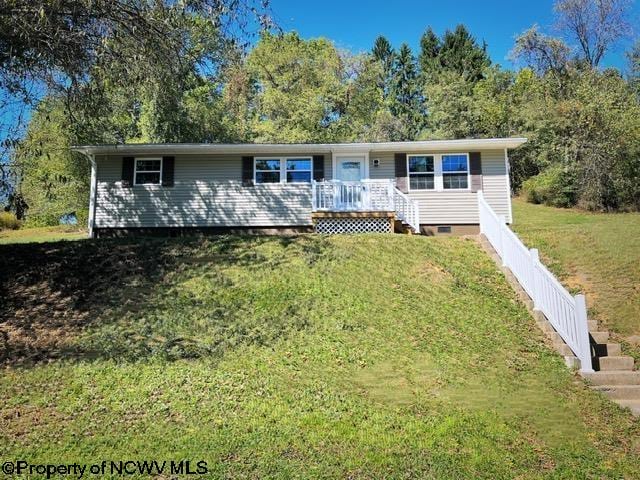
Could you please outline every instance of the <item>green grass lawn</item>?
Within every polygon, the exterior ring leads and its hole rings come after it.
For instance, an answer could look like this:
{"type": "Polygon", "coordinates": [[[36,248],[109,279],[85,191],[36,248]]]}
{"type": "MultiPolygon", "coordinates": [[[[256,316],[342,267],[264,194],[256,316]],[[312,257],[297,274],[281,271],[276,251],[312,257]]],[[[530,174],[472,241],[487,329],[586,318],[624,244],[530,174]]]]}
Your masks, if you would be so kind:
{"type": "Polygon", "coordinates": [[[543,258],[564,283],[571,287],[585,291],[592,316],[616,333],[621,341],[625,341],[636,357],[640,359],[640,213],[613,214],[591,213],[576,210],[560,209],[527,203],[517,198],[513,204],[515,222],[513,227],[528,246],[538,248],[543,258]]]}
{"type": "Polygon", "coordinates": [[[0,230],[0,244],[20,243],[41,242],[53,242],[63,240],[76,240],[88,237],[85,229],[81,229],[75,226],[54,226],[52,227],[24,228],[17,230],[0,230]]]}
{"type": "Polygon", "coordinates": [[[98,462],[104,459],[206,460],[209,478],[524,478],[638,478],[640,474],[640,421],[585,386],[544,342],[544,337],[495,266],[472,239],[371,235],[324,237],[316,236],[148,240],[107,240],[0,246],[1,327],[6,333],[0,382],[0,459],[17,458],[35,462],[98,462]]]}

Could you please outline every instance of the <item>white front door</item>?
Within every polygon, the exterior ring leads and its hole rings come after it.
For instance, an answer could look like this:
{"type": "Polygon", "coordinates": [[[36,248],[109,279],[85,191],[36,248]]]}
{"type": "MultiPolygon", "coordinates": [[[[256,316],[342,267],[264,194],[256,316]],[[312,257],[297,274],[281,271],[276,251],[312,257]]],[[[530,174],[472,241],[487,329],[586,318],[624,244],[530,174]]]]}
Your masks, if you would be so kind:
{"type": "Polygon", "coordinates": [[[343,181],[362,181],[365,177],[365,164],[366,156],[336,156],[336,179],[343,181]]]}

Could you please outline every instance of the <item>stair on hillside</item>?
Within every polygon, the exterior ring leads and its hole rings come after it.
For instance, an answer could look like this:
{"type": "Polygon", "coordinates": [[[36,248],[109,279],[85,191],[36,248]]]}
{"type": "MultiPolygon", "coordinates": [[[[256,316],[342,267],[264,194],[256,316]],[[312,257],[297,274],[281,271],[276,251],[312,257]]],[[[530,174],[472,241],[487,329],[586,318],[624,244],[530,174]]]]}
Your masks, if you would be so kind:
{"type": "MultiPolygon", "coordinates": [[[[629,408],[634,415],[640,416],[640,371],[634,370],[633,357],[622,355],[621,344],[609,341],[610,333],[599,328],[597,321],[588,319],[588,327],[594,354],[593,365],[595,372],[581,374],[584,378],[590,382],[591,388],[604,394],[624,408],[629,408]]],[[[571,349],[541,312],[533,310],[533,302],[517,281],[511,272],[505,267],[501,267],[507,280],[512,286],[522,301],[532,311],[538,325],[548,337],[557,351],[564,356],[565,362],[570,368],[580,368],[580,363],[571,349]]],[[[501,260],[486,238],[480,236],[480,243],[495,262],[501,266],[501,260]]]]}
{"type": "Polygon", "coordinates": [[[582,375],[592,384],[591,388],[604,394],[624,408],[629,408],[634,415],[640,416],[640,371],[634,370],[634,359],[630,356],[622,355],[620,344],[609,342],[609,332],[598,329],[597,321],[589,320],[589,329],[595,355],[593,362],[594,373],[587,373],[582,375]]]}

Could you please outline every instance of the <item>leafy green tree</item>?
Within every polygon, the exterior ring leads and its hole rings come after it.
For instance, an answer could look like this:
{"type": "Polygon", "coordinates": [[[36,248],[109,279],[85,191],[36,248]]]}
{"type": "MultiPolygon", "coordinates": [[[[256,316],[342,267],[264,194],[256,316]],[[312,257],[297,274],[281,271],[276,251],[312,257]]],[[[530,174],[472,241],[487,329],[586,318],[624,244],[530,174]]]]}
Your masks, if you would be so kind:
{"type": "Polygon", "coordinates": [[[89,163],[69,150],[72,143],[68,119],[63,101],[51,98],[41,103],[34,113],[25,137],[16,151],[16,163],[20,172],[20,183],[17,191],[22,197],[28,207],[26,218],[30,225],[58,225],[61,216],[74,213],[82,224],[86,223],[89,194],[89,163]]]}
{"type": "Polygon", "coordinates": [[[323,38],[307,40],[302,40],[296,32],[279,35],[265,33],[247,58],[247,69],[257,83],[258,91],[255,101],[258,115],[253,127],[255,141],[263,142],[321,142],[328,141],[333,137],[334,126],[339,118],[339,105],[344,94],[344,66],[338,51],[332,43],[323,38]]]}
{"type": "Polygon", "coordinates": [[[474,110],[473,84],[462,76],[452,71],[445,70],[441,72],[437,79],[427,84],[425,88],[425,94],[428,99],[428,106],[429,114],[426,138],[449,139],[469,138],[477,135],[477,123],[474,110]]]}

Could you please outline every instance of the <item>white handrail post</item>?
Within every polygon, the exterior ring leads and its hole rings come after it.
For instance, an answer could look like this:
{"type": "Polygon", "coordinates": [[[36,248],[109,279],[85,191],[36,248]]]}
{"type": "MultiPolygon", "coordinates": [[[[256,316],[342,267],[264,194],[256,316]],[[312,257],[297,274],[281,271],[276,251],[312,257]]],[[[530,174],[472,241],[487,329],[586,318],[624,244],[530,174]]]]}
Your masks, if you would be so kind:
{"type": "Polygon", "coordinates": [[[506,227],[506,218],[502,214],[499,218],[499,224],[498,228],[499,232],[500,255],[502,260],[502,266],[508,267],[508,263],[507,254],[505,247],[504,235],[504,230],[506,227]]]}
{"type": "Polygon", "coordinates": [[[587,318],[587,312],[585,296],[582,293],[574,296],[575,302],[576,325],[578,330],[578,337],[580,354],[579,357],[581,366],[580,371],[584,373],[589,373],[593,372],[591,352],[587,318]]]}
{"type": "Polygon", "coordinates": [[[387,193],[388,197],[389,205],[390,209],[395,210],[394,185],[393,181],[389,180],[387,193]]]}
{"type": "Polygon", "coordinates": [[[312,179],[312,211],[316,211],[317,209],[317,190],[316,181],[312,179]]]}
{"type": "Polygon", "coordinates": [[[531,261],[532,289],[533,293],[532,299],[534,305],[533,309],[539,312],[540,308],[540,296],[538,280],[538,273],[539,253],[537,249],[531,249],[529,250],[531,261]]]}
{"type": "Polygon", "coordinates": [[[482,202],[483,198],[483,194],[481,190],[480,189],[477,193],[478,199],[479,220],[480,226],[480,233],[486,235],[485,226],[484,222],[483,221],[483,212],[484,214],[482,202]]]}

